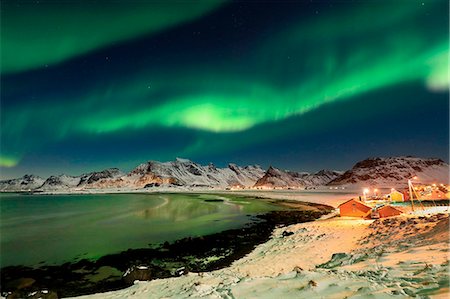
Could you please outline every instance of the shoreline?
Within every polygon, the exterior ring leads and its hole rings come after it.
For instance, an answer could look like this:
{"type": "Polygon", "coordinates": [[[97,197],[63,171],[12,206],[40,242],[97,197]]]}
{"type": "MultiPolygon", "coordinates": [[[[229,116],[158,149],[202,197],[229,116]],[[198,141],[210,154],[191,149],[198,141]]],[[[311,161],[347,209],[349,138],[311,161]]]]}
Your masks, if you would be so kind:
{"type": "Polygon", "coordinates": [[[198,194],[230,195],[267,200],[284,201],[303,202],[321,204],[331,206],[336,209],[339,204],[353,197],[358,197],[358,193],[357,189],[333,190],[335,189],[321,189],[305,190],[301,189],[283,190],[257,190],[249,189],[237,190],[215,189],[177,189],[173,188],[163,189],[157,190],[149,190],[143,189],[123,190],[102,189],[86,191],[87,190],[69,191],[65,190],[60,192],[30,192],[26,191],[16,192],[8,192],[0,191],[0,194],[23,194],[32,196],[51,195],[65,195],[69,196],[86,195],[94,195],[137,194],[198,194]],[[304,195],[311,195],[307,197],[304,195]]]}
{"type": "Polygon", "coordinates": [[[129,288],[117,291],[78,297],[76,299],[155,298],[335,298],[448,298],[450,293],[449,268],[449,214],[435,214],[426,216],[404,215],[385,219],[371,220],[361,220],[342,217],[337,217],[292,225],[274,230],[270,240],[257,246],[253,251],[227,268],[204,273],[190,273],[176,278],[160,279],[147,282],[137,281],[129,288]]]}
{"type": "Polygon", "coordinates": [[[6,295],[10,292],[16,295],[7,298],[27,297],[29,294],[43,290],[48,292],[40,294],[42,298],[54,298],[48,296],[55,295],[65,297],[96,293],[122,289],[131,286],[136,279],[141,280],[157,279],[175,277],[188,272],[207,272],[228,267],[235,261],[240,259],[249,253],[258,245],[268,241],[274,229],[279,226],[283,226],[301,222],[311,221],[332,211],[332,207],[319,204],[268,200],[271,204],[284,205],[290,210],[276,211],[254,216],[254,221],[251,225],[238,229],[233,229],[210,235],[192,238],[186,238],[170,243],[166,242],[160,247],[137,249],[130,249],[121,253],[106,255],[95,261],[82,260],[57,266],[43,266],[36,268],[21,266],[5,267],[1,269],[2,295],[6,295]]]}
{"type": "MultiPolygon", "coordinates": [[[[89,294],[70,298],[86,299],[109,298],[186,298],[190,297],[203,298],[282,298],[315,297],[338,298],[350,297],[359,298],[371,297],[378,298],[405,298],[416,296],[423,298],[447,298],[450,294],[448,274],[449,270],[449,242],[448,225],[449,209],[430,208],[412,215],[408,214],[379,220],[366,220],[336,216],[333,212],[311,222],[295,223],[281,227],[274,226],[266,239],[219,269],[207,269],[200,271],[185,268],[171,277],[154,279],[149,281],[133,281],[129,287],[116,290],[89,294]]],[[[289,200],[283,199],[277,200],[279,193],[271,191],[259,192],[257,198],[278,204],[303,205],[300,197],[289,200]],[[271,196],[261,197],[268,192],[271,196]]],[[[335,207],[342,199],[339,195],[332,200],[329,194],[324,197],[326,202],[335,207]]],[[[226,190],[226,194],[255,197],[255,194],[241,193],[226,190]]],[[[37,293],[42,299],[55,297],[46,297],[42,290],[37,293]]],[[[310,202],[302,202],[308,206],[315,205],[310,202]]]]}

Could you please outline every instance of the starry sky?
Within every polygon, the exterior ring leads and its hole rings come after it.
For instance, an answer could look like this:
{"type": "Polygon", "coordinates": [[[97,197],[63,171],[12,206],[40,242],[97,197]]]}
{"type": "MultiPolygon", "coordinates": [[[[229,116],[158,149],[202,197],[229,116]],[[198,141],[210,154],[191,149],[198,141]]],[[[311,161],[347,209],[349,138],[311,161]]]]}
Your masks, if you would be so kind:
{"type": "Polygon", "coordinates": [[[448,159],[449,129],[449,79],[448,74],[449,40],[448,0],[371,0],[217,1],[213,0],[161,1],[6,1],[1,6],[1,111],[0,176],[5,179],[31,173],[43,176],[62,173],[75,174],[116,166],[126,171],[147,160],[166,161],[181,157],[204,163],[212,162],[222,167],[228,163],[270,165],[293,170],[314,171],[324,168],[347,169],[359,160],[374,156],[410,155],[448,159]]]}

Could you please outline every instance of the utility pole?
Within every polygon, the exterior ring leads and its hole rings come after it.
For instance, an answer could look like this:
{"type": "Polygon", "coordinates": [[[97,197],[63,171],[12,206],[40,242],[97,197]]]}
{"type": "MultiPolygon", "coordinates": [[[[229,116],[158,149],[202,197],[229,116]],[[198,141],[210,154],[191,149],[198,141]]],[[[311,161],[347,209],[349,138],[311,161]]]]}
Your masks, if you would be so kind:
{"type": "Polygon", "coordinates": [[[411,207],[412,207],[412,211],[414,211],[413,195],[412,187],[412,183],[410,179],[408,181],[408,185],[410,197],[411,207]]]}

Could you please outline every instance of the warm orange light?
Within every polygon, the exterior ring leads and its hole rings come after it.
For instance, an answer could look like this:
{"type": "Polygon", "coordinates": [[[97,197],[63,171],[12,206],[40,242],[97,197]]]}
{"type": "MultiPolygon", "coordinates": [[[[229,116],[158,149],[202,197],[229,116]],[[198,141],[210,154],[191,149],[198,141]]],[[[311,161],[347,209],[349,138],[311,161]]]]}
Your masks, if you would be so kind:
{"type": "Polygon", "coordinates": [[[414,181],[415,180],[419,178],[416,176],[413,177],[414,181]]]}
{"type": "Polygon", "coordinates": [[[369,189],[368,188],[364,188],[363,192],[365,193],[369,193],[369,189]]]}

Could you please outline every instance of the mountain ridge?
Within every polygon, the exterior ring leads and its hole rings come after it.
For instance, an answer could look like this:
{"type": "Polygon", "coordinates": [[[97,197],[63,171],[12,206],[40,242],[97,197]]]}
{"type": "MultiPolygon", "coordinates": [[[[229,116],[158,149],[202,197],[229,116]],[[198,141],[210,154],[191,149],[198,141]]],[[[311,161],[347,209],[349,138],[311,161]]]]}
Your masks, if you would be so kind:
{"type": "Polygon", "coordinates": [[[20,178],[0,181],[0,191],[6,192],[23,191],[39,191],[43,192],[106,189],[145,189],[163,186],[177,188],[199,188],[216,189],[239,188],[274,189],[307,189],[322,186],[391,186],[404,185],[408,179],[418,175],[422,181],[433,181],[448,182],[448,164],[437,158],[422,158],[406,156],[397,157],[372,157],[355,163],[352,168],[346,171],[322,170],[313,173],[284,170],[271,166],[266,171],[257,165],[240,166],[230,162],[227,167],[219,168],[213,164],[201,165],[190,160],[179,158],[173,161],[163,162],[151,160],[138,165],[128,173],[124,173],[117,168],[109,168],[101,171],[91,172],[77,176],[61,175],[53,175],[46,179],[33,175],[25,175],[20,178]]]}
{"type": "Polygon", "coordinates": [[[351,169],[346,171],[339,177],[326,184],[330,186],[357,185],[378,186],[382,187],[400,183],[406,184],[407,180],[417,176],[419,181],[425,183],[430,183],[437,181],[449,183],[449,165],[439,158],[421,158],[409,156],[401,156],[397,157],[373,157],[357,162],[351,169]]]}

